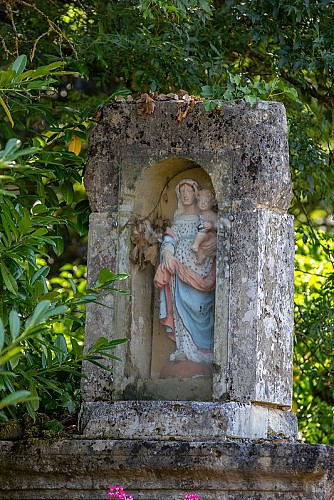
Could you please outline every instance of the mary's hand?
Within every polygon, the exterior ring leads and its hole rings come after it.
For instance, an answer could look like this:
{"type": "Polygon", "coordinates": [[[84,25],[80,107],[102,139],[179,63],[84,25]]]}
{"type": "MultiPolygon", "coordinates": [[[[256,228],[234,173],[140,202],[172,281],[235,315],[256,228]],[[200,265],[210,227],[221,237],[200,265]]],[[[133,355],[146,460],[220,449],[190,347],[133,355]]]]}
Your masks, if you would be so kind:
{"type": "Polygon", "coordinates": [[[177,260],[169,250],[167,250],[163,253],[162,262],[162,267],[166,269],[170,274],[175,274],[175,273],[177,269],[177,260]]]}

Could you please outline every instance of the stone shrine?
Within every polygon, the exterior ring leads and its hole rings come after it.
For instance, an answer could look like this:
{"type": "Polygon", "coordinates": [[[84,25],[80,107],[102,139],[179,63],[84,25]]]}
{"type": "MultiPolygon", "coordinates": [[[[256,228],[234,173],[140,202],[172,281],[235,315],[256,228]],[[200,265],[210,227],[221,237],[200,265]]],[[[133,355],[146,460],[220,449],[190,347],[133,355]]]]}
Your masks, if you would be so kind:
{"type": "Polygon", "coordinates": [[[185,492],[196,492],[201,500],[300,500],[305,499],[332,500],[334,496],[334,447],[296,443],[297,423],[295,414],[290,411],[292,398],[294,220],[287,213],[291,197],[285,107],[275,102],[260,102],[252,107],[244,103],[207,112],[200,101],[191,98],[154,102],[149,99],[137,103],[115,102],[104,108],[102,117],[92,133],[85,182],[91,208],[88,254],[89,282],[93,282],[105,266],[116,273],[127,273],[132,276],[118,285],[129,293],[103,293],[103,305],[91,304],[87,310],[86,349],[102,336],[109,339],[128,338],[114,353],[123,360],[110,362],[112,373],[88,364],[84,365],[83,398],[79,421],[80,434],[57,440],[0,440],[0,500],[95,500],[107,498],[109,485],[120,485],[137,500],[182,500],[185,492]],[[209,199],[207,206],[202,205],[201,197],[209,199]]]}
{"type": "Polygon", "coordinates": [[[93,132],[85,182],[91,208],[88,267],[90,280],[95,280],[101,268],[107,267],[118,273],[129,273],[131,278],[126,285],[129,295],[111,294],[104,297],[107,307],[90,305],[87,317],[86,345],[90,345],[101,335],[111,338],[127,336],[130,341],[118,349],[117,355],[125,362],[112,364],[113,376],[88,365],[84,369],[88,378],[83,382],[82,430],[85,437],[139,438],[145,436],[157,439],[187,439],[266,438],[274,436],[294,439],[297,435],[296,416],[290,412],[292,391],[293,309],[293,270],[294,246],[292,217],[286,213],[291,200],[291,184],[289,170],[286,120],[283,105],[276,103],[262,102],[253,107],[247,105],[229,106],[207,113],[200,102],[157,102],[153,114],[139,114],[136,104],[116,103],[105,109],[103,118],[93,132]],[[215,193],[217,205],[217,234],[213,358],[211,366],[185,360],[169,361],[175,347],[158,320],[159,295],[153,284],[156,267],[145,256],[157,253],[158,239],[149,244],[151,235],[158,229],[162,234],[164,221],[172,221],[177,201],[175,189],[185,179],[191,179],[198,185],[215,193]],[[144,236],[137,246],[137,262],[133,262],[134,231],[144,236]],[[180,109],[187,116],[179,123],[180,109]]]}

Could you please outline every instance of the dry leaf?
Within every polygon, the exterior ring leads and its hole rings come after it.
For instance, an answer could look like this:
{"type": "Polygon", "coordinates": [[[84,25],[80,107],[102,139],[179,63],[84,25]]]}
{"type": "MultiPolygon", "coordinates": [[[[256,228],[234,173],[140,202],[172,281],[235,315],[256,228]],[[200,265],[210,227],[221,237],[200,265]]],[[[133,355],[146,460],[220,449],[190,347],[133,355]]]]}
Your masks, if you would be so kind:
{"type": "Polygon", "coordinates": [[[138,114],[152,114],[154,111],[156,105],[155,104],[153,100],[149,95],[145,93],[146,94],[142,94],[139,100],[138,102],[137,100],[138,105],[137,110],[138,114]]]}
{"type": "Polygon", "coordinates": [[[131,260],[141,269],[144,269],[146,264],[150,263],[154,266],[157,265],[159,258],[159,249],[161,240],[169,221],[158,216],[153,222],[148,218],[140,218],[135,216],[132,221],[133,227],[131,238],[133,246],[130,256],[131,260]]]}
{"type": "Polygon", "coordinates": [[[156,218],[154,221],[154,226],[156,227],[160,227],[162,228],[164,224],[164,220],[161,218],[156,218]]]}
{"type": "Polygon", "coordinates": [[[180,89],[177,93],[178,98],[180,99],[184,99],[185,95],[186,96],[190,97],[189,96],[188,92],[184,91],[186,90],[180,89]]]}
{"type": "Polygon", "coordinates": [[[178,123],[181,123],[187,115],[193,105],[195,104],[196,100],[195,98],[190,98],[186,101],[187,103],[187,105],[185,110],[183,112],[183,105],[182,103],[178,103],[178,107],[177,118],[178,123]]]}
{"type": "Polygon", "coordinates": [[[100,121],[101,117],[102,119],[103,112],[103,108],[102,108],[98,110],[93,117],[94,120],[99,121],[100,121]]]}
{"type": "Polygon", "coordinates": [[[148,262],[149,262],[154,266],[156,266],[158,259],[158,244],[156,244],[151,246],[150,246],[145,249],[144,252],[145,261],[148,262]]]}
{"type": "Polygon", "coordinates": [[[68,151],[75,153],[78,156],[80,154],[82,145],[82,140],[77,135],[73,134],[72,135],[71,139],[68,145],[68,151]]]}
{"type": "Polygon", "coordinates": [[[115,101],[118,102],[126,102],[126,99],[122,96],[118,95],[120,96],[115,96],[115,101]]]}
{"type": "Polygon", "coordinates": [[[182,122],[184,117],[183,114],[182,106],[181,105],[179,106],[178,104],[177,118],[177,122],[180,123],[182,122]]]}
{"type": "Polygon", "coordinates": [[[168,93],[170,94],[167,94],[167,96],[169,99],[178,100],[178,98],[177,94],[172,93],[168,93]]]}

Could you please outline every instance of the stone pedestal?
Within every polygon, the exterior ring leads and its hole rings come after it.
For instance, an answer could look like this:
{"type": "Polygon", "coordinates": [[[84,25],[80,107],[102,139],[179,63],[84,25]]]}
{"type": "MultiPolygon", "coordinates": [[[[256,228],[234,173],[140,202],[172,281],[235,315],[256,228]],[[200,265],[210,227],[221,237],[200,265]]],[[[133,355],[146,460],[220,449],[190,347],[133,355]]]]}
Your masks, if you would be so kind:
{"type": "Polygon", "coordinates": [[[136,500],[183,500],[185,492],[197,492],[201,500],[332,500],[334,496],[333,466],[334,462],[334,447],[319,445],[304,445],[292,443],[260,440],[251,442],[191,441],[114,440],[86,440],[75,438],[70,440],[52,441],[31,440],[26,442],[0,442],[0,500],[105,500],[110,485],[123,485],[127,493],[132,493],[136,500]]]}

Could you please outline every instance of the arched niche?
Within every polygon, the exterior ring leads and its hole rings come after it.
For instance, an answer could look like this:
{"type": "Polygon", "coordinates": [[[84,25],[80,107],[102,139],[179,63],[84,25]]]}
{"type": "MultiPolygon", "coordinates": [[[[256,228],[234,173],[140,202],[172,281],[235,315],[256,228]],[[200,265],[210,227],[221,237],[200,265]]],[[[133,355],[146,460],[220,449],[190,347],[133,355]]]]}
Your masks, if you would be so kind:
{"type": "MultiPolygon", "coordinates": [[[[212,371],[181,376],[177,372],[161,374],[171,352],[175,349],[175,345],[167,336],[164,327],[158,322],[158,293],[153,284],[155,269],[150,263],[141,269],[131,261],[131,232],[133,228],[132,220],[149,218],[152,222],[157,218],[172,220],[177,203],[175,187],[184,177],[196,180],[201,187],[221,193],[222,186],[212,180],[212,165],[201,165],[192,159],[181,157],[171,157],[142,168],[142,173],[135,186],[123,184],[119,217],[121,226],[119,250],[119,270],[131,273],[131,295],[127,325],[125,327],[129,333],[130,341],[128,346],[131,363],[131,373],[128,377],[133,388],[127,392],[130,399],[134,397],[134,391],[138,399],[203,400],[212,400],[212,371]]],[[[122,397],[127,398],[125,390],[122,397]]],[[[122,317],[123,325],[126,320],[122,317]]]]}

